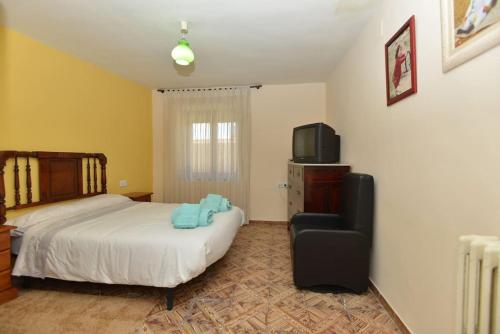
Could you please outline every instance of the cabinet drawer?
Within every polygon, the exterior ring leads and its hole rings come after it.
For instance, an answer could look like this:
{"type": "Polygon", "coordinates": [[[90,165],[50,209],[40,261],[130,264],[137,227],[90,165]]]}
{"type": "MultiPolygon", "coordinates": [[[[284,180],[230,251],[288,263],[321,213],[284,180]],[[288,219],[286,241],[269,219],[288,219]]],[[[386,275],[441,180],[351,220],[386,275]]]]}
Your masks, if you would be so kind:
{"type": "Polygon", "coordinates": [[[290,190],[295,193],[298,191],[302,193],[303,193],[304,189],[304,183],[302,178],[296,178],[294,173],[294,177],[290,178],[289,179],[289,190],[290,190]]]}
{"type": "Polygon", "coordinates": [[[296,200],[294,207],[295,213],[300,212],[304,212],[304,201],[303,197],[296,200]]]}
{"type": "Polygon", "coordinates": [[[10,261],[11,257],[10,252],[11,251],[8,250],[0,252],[0,271],[9,270],[10,270],[10,261]]]}
{"type": "Polygon", "coordinates": [[[294,211],[292,212],[296,213],[298,209],[298,211],[303,212],[304,207],[302,199],[301,201],[298,201],[296,197],[293,197],[288,199],[287,206],[288,209],[294,211]]]}
{"type": "Polygon", "coordinates": [[[304,201],[304,193],[303,186],[295,184],[294,184],[289,188],[287,192],[287,199],[290,205],[290,201],[294,203],[294,205],[301,203],[304,201]]]}
{"type": "Polygon", "coordinates": [[[307,183],[316,182],[324,183],[325,182],[330,182],[341,181],[344,175],[350,171],[350,167],[346,166],[340,166],[335,168],[317,167],[309,167],[306,169],[305,176],[307,183]]]}
{"type": "Polygon", "coordinates": [[[293,206],[289,206],[287,211],[288,213],[288,220],[290,221],[295,214],[297,213],[304,212],[299,207],[292,205],[293,206]]]}
{"type": "Polygon", "coordinates": [[[9,249],[10,247],[10,233],[8,232],[2,232],[4,233],[0,233],[0,251],[9,249]]]}
{"type": "Polygon", "coordinates": [[[304,185],[303,183],[299,183],[295,185],[295,189],[292,189],[294,196],[296,196],[298,200],[303,201],[304,195],[304,185]]]}
{"type": "Polygon", "coordinates": [[[288,200],[288,205],[287,210],[288,216],[288,220],[292,220],[291,219],[295,214],[300,212],[304,212],[304,209],[303,202],[299,202],[295,199],[297,198],[293,198],[288,200]]]}
{"type": "Polygon", "coordinates": [[[10,270],[5,270],[7,271],[0,272],[0,291],[5,290],[11,287],[11,275],[10,270]]]}
{"type": "Polygon", "coordinates": [[[303,172],[304,168],[301,166],[294,166],[294,178],[300,182],[304,181],[303,180],[303,172]]]}
{"type": "Polygon", "coordinates": [[[288,221],[292,221],[291,220],[294,214],[293,209],[290,207],[288,207],[288,212],[287,210],[288,214],[288,221]]]}

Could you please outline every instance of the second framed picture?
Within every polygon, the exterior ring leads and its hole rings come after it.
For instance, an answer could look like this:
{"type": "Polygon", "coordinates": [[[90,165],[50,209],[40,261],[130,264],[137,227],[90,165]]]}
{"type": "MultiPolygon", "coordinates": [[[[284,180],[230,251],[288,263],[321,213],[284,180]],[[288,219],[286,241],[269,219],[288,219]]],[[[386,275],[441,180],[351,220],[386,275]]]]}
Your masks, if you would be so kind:
{"type": "Polygon", "coordinates": [[[388,106],[393,104],[403,99],[408,96],[417,92],[417,78],[416,55],[415,22],[415,16],[412,16],[394,35],[385,45],[386,86],[387,102],[388,106]]]}
{"type": "Polygon", "coordinates": [[[460,65],[490,49],[500,44],[500,2],[496,0],[441,0],[442,20],[443,65],[443,71],[446,72],[460,65]]]}

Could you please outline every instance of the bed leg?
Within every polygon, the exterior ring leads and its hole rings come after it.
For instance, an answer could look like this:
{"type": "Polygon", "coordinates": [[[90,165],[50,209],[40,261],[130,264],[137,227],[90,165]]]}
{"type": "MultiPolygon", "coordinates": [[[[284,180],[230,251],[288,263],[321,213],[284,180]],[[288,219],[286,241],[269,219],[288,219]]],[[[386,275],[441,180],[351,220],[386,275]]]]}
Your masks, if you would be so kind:
{"type": "Polygon", "coordinates": [[[167,310],[169,310],[169,311],[173,309],[173,298],[174,300],[173,292],[173,288],[167,288],[166,300],[167,310]]]}
{"type": "Polygon", "coordinates": [[[22,277],[21,281],[21,285],[23,289],[30,289],[31,287],[31,281],[29,277],[22,277]]]}

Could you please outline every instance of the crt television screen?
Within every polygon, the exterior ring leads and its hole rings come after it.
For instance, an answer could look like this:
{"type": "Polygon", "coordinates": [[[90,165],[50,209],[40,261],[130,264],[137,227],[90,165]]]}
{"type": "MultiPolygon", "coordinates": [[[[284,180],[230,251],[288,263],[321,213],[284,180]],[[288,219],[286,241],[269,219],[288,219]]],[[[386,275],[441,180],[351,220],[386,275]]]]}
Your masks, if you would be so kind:
{"type": "Polygon", "coordinates": [[[309,128],[306,128],[298,130],[295,135],[295,142],[294,144],[295,156],[300,157],[308,157],[315,156],[315,130],[314,126],[309,128]]]}

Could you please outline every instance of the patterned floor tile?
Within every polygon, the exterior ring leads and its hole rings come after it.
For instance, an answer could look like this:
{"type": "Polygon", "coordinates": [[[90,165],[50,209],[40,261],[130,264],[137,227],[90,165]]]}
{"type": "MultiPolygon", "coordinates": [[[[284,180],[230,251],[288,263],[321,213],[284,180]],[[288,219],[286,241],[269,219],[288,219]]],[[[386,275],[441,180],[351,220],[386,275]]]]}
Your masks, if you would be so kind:
{"type": "Polygon", "coordinates": [[[273,223],[257,223],[242,227],[235,240],[233,245],[224,258],[208,269],[206,273],[181,287],[176,288],[174,311],[166,311],[161,299],[144,321],[144,332],[152,334],[175,333],[265,333],[350,334],[354,333],[373,334],[400,333],[395,323],[371,291],[361,295],[346,293],[321,293],[296,289],[293,283],[288,234],[285,224],[273,223]]]}

